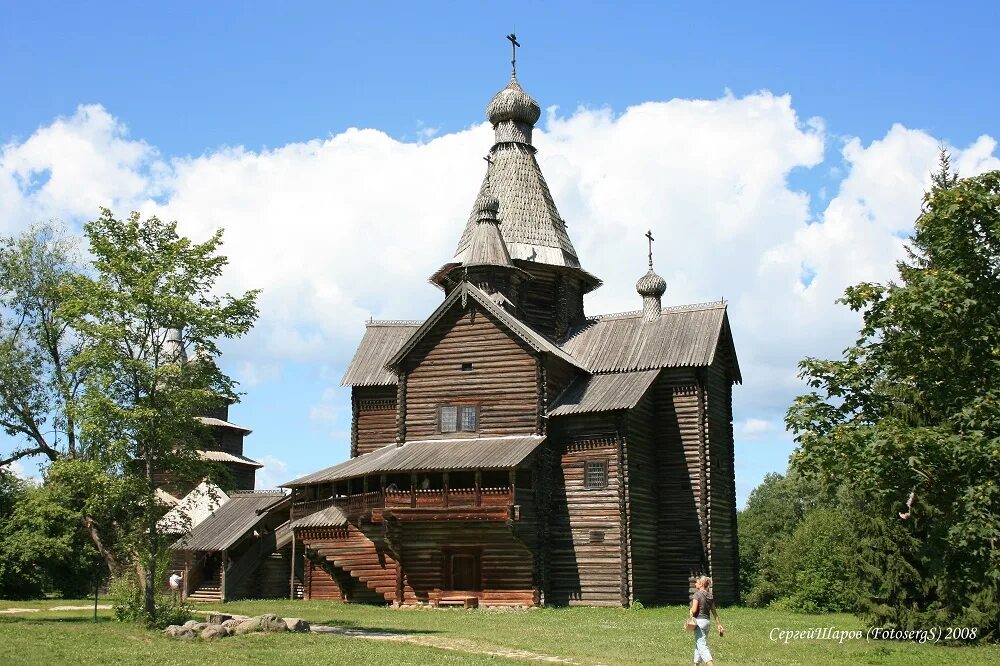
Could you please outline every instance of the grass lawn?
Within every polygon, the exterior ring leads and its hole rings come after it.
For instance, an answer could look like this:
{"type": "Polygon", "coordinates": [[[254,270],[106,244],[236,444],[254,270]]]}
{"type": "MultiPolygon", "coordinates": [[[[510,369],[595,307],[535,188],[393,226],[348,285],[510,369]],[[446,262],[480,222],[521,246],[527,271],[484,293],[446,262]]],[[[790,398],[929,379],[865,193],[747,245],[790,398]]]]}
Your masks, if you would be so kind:
{"type": "MultiPolygon", "coordinates": [[[[582,664],[690,664],[692,636],[679,627],[687,611],[681,607],[634,610],[587,608],[539,609],[527,611],[401,610],[310,601],[247,601],[224,604],[204,604],[198,608],[251,615],[267,612],[304,618],[314,623],[412,633],[419,644],[323,635],[252,635],[230,638],[210,644],[177,641],[139,627],[111,622],[109,611],[100,611],[101,622],[94,624],[88,611],[41,612],[22,615],[0,615],[0,664],[76,663],[91,664],[321,664],[354,662],[358,664],[527,663],[483,654],[488,651],[517,650],[567,658],[582,664]]],[[[831,626],[841,630],[866,629],[856,617],[839,614],[808,616],[769,610],[734,608],[721,610],[727,636],[709,640],[718,664],[937,664],[1000,663],[1000,646],[948,647],[939,645],[887,642],[806,640],[785,644],[768,639],[771,628],[800,629],[831,626]]],[[[49,601],[37,603],[0,602],[0,608],[87,604],[87,600],[49,601]]]]}

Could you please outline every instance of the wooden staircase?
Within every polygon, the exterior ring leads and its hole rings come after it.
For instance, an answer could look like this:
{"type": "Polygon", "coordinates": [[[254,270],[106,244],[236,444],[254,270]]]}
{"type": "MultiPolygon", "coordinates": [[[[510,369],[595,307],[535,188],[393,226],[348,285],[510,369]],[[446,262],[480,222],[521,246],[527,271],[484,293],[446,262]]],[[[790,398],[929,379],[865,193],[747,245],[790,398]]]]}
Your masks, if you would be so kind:
{"type": "Polygon", "coordinates": [[[206,581],[192,593],[188,595],[187,600],[197,602],[220,601],[222,597],[221,588],[218,581],[206,581]]]}
{"type": "Polygon", "coordinates": [[[374,592],[381,601],[391,602],[395,600],[396,592],[396,563],[385,551],[380,551],[375,542],[370,539],[360,530],[352,526],[342,537],[311,546],[317,553],[325,558],[330,565],[362,583],[370,590],[374,592]]]}

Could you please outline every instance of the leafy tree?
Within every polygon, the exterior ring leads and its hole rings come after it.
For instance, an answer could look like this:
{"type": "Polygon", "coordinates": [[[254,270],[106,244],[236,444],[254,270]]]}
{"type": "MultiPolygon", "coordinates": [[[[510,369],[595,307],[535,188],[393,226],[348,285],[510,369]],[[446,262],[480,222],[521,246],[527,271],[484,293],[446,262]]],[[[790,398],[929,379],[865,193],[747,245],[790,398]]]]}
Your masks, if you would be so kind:
{"type": "Polygon", "coordinates": [[[65,286],[69,276],[79,272],[75,240],[52,223],[33,227],[17,238],[0,238],[0,424],[7,433],[26,443],[0,459],[0,467],[23,458],[40,454],[53,461],[64,455],[77,455],[78,431],[72,407],[83,379],[79,369],[69,368],[80,349],[78,340],[59,311],[65,296],[65,286]],[[61,433],[64,446],[57,443],[61,433]]]}
{"type": "Polygon", "coordinates": [[[117,218],[105,208],[99,218],[84,225],[93,258],[93,276],[72,275],[68,295],[58,313],[73,325],[84,345],[70,367],[85,374],[86,384],[75,411],[91,457],[122,492],[117,501],[136,508],[135,522],[122,526],[123,534],[132,539],[143,579],[145,612],[150,622],[156,622],[157,561],[165,542],[156,523],[166,510],[156,499],[156,486],[172,478],[194,478],[205,469],[197,454],[209,433],[194,417],[225,399],[236,400],[234,384],[212,361],[219,353],[215,340],[241,336],[251,328],[257,316],[256,290],[238,296],[214,294],[215,284],[228,260],[217,253],[223,236],[221,230],[201,244],[178,235],[175,224],[152,217],[143,221],[134,211],[125,221],[117,218]],[[196,348],[197,356],[187,361],[196,348]]]}
{"type": "Polygon", "coordinates": [[[803,359],[800,373],[815,391],[797,398],[785,419],[800,443],[793,462],[801,469],[831,484],[850,485],[867,501],[863,580],[868,589],[867,612],[876,622],[911,628],[948,623],[982,627],[995,639],[1000,618],[1000,486],[1000,218],[1000,171],[956,181],[944,159],[907,247],[909,256],[898,264],[899,279],[885,284],[864,283],[848,288],[841,301],[864,316],[859,338],[839,360],[803,359]]]}

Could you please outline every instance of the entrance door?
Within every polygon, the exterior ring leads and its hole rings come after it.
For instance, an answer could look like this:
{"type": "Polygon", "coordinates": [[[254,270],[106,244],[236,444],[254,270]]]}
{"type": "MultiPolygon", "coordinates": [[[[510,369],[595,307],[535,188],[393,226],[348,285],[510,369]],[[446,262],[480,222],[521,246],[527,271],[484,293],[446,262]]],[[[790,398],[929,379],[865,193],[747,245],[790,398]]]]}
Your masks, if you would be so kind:
{"type": "Polygon", "coordinates": [[[451,554],[451,586],[453,590],[472,591],[480,589],[479,556],[474,554],[451,554]]]}

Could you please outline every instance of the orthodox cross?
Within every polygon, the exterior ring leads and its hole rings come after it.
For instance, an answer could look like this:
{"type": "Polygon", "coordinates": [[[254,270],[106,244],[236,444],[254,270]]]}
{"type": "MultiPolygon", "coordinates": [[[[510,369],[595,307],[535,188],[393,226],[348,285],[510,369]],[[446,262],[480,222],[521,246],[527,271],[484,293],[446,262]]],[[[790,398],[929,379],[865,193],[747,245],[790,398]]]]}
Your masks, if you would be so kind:
{"type": "Polygon", "coordinates": [[[493,162],[493,159],[491,155],[486,156],[482,158],[487,162],[488,166],[492,166],[493,162]]]}
{"type": "Polygon", "coordinates": [[[647,230],[645,236],[648,240],[648,247],[649,245],[648,256],[649,268],[652,269],[652,243],[655,239],[652,235],[651,230],[647,230]]]}
{"type": "Polygon", "coordinates": [[[516,48],[521,46],[517,40],[515,33],[511,33],[505,37],[511,42],[512,46],[512,75],[516,75],[516,48]]]}

